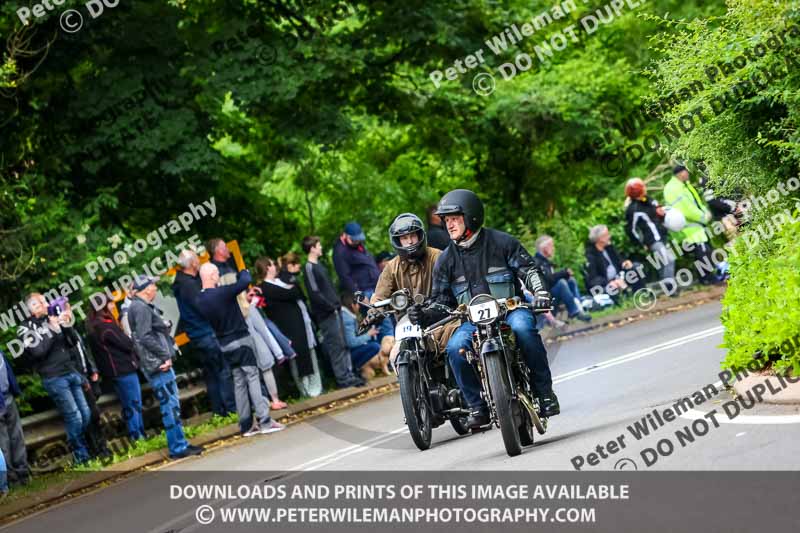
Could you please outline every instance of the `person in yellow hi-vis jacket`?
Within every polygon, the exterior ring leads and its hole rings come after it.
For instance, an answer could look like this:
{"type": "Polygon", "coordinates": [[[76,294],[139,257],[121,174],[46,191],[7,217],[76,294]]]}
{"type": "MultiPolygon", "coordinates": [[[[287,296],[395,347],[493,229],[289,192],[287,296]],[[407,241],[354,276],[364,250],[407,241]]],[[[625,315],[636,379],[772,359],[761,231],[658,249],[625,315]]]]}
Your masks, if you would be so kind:
{"type": "Polygon", "coordinates": [[[704,266],[699,269],[701,283],[708,284],[714,282],[714,276],[715,266],[711,257],[711,250],[705,227],[712,219],[712,214],[703,198],[689,182],[689,173],[685,166],[677,165],[673,171],[674,176],[666,185],[663,192],[665,204],[681,212],[685,216],[686,226],[676,235],[682,243],[690,243],[694,245],[693,252],[695,259],[704,266]]]}

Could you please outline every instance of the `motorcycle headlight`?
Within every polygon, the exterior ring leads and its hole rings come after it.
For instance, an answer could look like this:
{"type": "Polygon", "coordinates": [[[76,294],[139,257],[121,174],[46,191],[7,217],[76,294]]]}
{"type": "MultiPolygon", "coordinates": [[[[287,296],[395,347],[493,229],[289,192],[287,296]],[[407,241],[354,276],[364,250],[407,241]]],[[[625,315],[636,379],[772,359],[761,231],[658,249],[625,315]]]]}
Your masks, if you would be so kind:
{"type": "Polygon", "coordinates": [[[477,324],[489,324],[495,321],[500,316],[500,307],[497,301],[492,297],[488,295],[478,295],[471,300],[468,306],[468,310],[470,321],[477,324]]]}
{"type": "Polygon", "coordinates": [[[405,292],[399,291],[394,293],[391,297],[391,305],[395,310],[400,311],[404,310],[408,307],[409,303],[409,296],[405,292]]]}

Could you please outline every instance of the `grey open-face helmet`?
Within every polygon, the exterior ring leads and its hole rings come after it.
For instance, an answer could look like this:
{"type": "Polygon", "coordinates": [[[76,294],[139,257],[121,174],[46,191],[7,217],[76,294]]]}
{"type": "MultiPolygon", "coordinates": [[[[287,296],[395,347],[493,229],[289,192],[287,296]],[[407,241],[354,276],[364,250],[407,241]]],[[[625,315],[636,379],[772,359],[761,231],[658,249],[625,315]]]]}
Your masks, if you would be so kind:
{"type": "Polygon", "coordinates": [[[391,243],[393,247],[402,258],[419,259],[424,256],[427,246],[427,236],[421,219],[413,213],[404,213],[397,216],[389,227],[389,234],[391,243]],[[405,247],[401,245],[400,237],[411,234],[412,233],[418,233],[419,241],[414,245],[405,247]]]}

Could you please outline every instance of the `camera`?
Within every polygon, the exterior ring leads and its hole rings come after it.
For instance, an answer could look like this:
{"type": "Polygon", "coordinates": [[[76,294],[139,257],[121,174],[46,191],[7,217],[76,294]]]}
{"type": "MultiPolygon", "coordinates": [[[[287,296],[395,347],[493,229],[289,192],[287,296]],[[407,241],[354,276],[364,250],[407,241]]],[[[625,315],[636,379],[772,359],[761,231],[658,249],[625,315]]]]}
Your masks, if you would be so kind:
{"type": "Polygon", "coordinates": [[[67,309],[68,299],[62,296],[55,299],[49,303],[48,308],[48,316],[59,316],[67,309]]]}

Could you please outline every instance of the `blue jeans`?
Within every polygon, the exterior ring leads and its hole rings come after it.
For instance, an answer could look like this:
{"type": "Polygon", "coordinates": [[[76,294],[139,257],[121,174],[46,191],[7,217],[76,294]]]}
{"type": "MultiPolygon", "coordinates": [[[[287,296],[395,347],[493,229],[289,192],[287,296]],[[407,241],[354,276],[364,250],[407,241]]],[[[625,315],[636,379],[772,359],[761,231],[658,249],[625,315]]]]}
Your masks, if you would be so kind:
{"type": "Polygon", "coordinates": [[[0,452],[0,493],[8,492],[7,471],[6,463],[1,449],[0,452]]]}
{"type": "Polygon", "coordinates": [[[380,351],[381,345],[376,341],[368,341],[368,342],[355,348],[351,348],[350,351],[353,367],[354,370],[359,370],[380,351]]]}
{"type": "Polygon", "coordinates": [[[575,301],[576,297],[580,301],[580,293],[576,282],[574,278],[564,279],[562,278],[553,285],[550,290],[556,305],[560,304],[564,304],[568,311],[568,315],[571,316],[578,314],[580,309],[575,301]]]}
{"type": "Polygon", "coordinates": [[[204,376],[207,388],[207,393],[211,407],[213,413],[223,416],[236,411],[232,371],[227,360],[222,354],[216,336],[210,335],[196,339],[192,339],[192,343],[201,355],[204,367],[204,376]]]}
{"type": "MultiPolygon", "coordinates": [[[[532,312],[527,309],[518,309],[511,312],[506,318],[515,335],[523,357],[526,363],[533,373],[533,385],[537,396],[550,392],[552,388],[552,379],[547,358],[546,350],[536,327],[532,312]]],[[[462,349],[472,351],[472,335],[476,328],[472,323],[465,322],[457,329],[448,342],[446,348],[449,361],[458,385],[471,408],[485,408],[487,403],[480,397],[481,386],[478,377],[464,355],[458,352],[462,349]]]]}
{"type": "Polygon", "coordinates": [[[62,376],[42,379],[42,384],[45,390],[56,405],[64,421],[68,441],[76,463],[83,463],[89,459],[89,455],[84,437],[84,433],[90,423],[91,413],[83,391],[83,378],[75,371],[62,376]]]}
{"type": "Polygon", "coordinates": [[[142,415],[142,407],[141,390],[137,372],[131,373],[114,378],[114,386],[120,401],[122,408],[122,416],[126,423],[130,439],[135,440],[146,437],[142,415]]]}
{"type": "Polygon", "coordinates": [[[158,372],[149,376],[148,380],[156,396],[159,400],[163,423],[165,428],[169,451],[170,455],[179,454],[187,449],[188,443],[183,432],[180,416],[180,405],[178,395],[178,389],[174,372],[171,368],[165,372],[158,372]]]}

